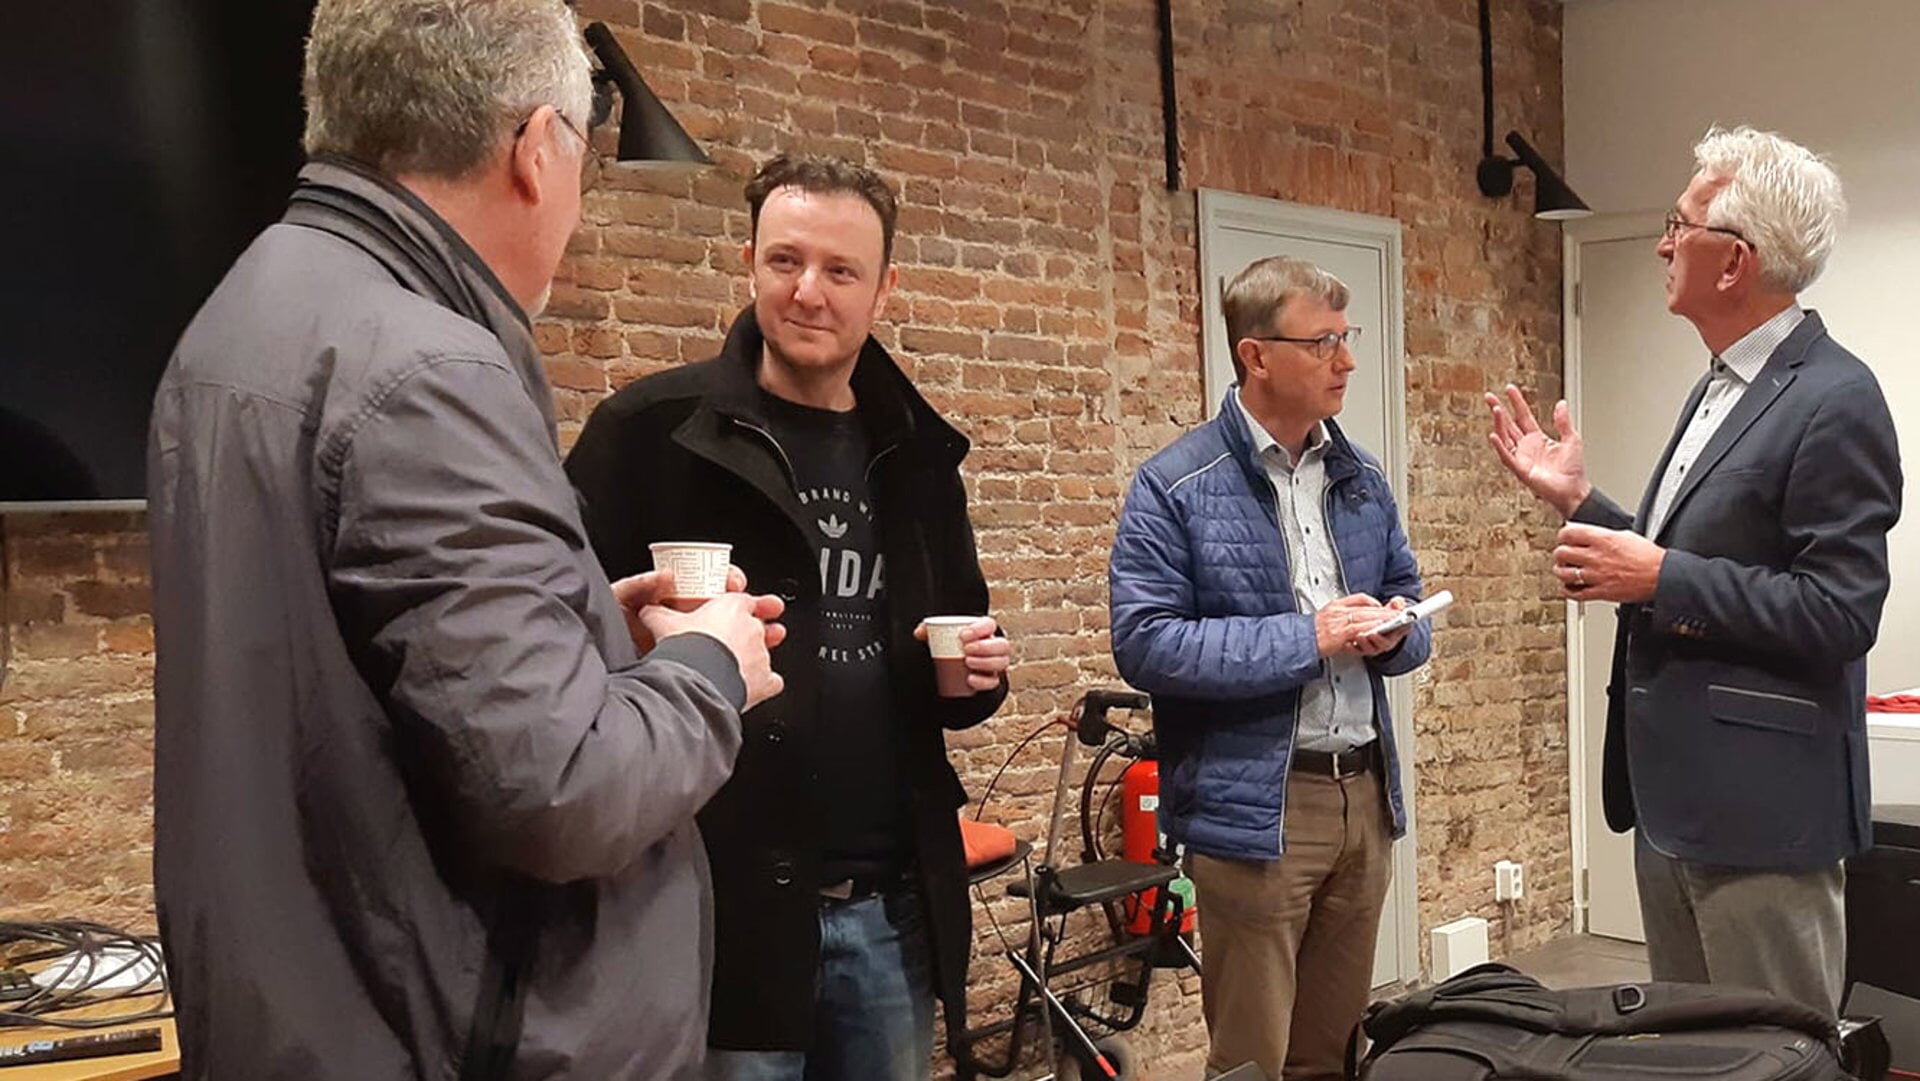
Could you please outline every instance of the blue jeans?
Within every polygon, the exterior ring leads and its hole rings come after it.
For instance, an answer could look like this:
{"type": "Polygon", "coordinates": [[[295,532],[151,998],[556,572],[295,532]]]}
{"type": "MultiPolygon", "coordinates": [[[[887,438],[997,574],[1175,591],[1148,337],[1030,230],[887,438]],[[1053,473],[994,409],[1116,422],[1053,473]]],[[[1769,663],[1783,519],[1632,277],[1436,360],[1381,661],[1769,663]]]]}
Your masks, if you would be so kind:
{"type": "Polygon", "coordinates": [[[927,1081],[933,1045],[934,996],[929,945],[920,898],[913,890],[888,895],[843,902],[824,901],[820,911],[820,959],[812,1052],[708,1050],[706,1081],[927,1081]]]}

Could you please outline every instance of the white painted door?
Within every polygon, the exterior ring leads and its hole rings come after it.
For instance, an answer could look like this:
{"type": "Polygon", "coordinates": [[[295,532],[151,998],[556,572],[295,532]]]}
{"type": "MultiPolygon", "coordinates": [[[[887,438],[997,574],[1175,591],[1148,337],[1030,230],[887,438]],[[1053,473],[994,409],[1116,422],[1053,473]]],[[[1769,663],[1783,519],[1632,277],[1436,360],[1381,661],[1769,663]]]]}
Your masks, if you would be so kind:
{"type": "MultiPolygon", "coordinates": [[[[1602,216],[1568,225],[1566,270],[1575,300],[1569,320],[1566,380],[1569,400],[1584,441],[1588,473],[1594,484],[1631,512],[1635,509],[1692,385],[1704,371],[1707,354],[1691,324],[1665,310],[1663,264],[1653,253],[1662,225],[1657,215],[1602,216]]],[[[1585,850],[1587,930],[1597,935],[1644,942],[1633,871],[1632,834],[1615,834],[1606,826],[1602,805],[1601,766],[1616,608],[1611,602],[1569,604],[1569,703],[1573,716],[1578,821],[1575,845],[1585,850]]],[[[1530,397],[1544,424],[1552,404],[1530,397]]]]}
{"type": "MultiPolygon", "coordinates": [[[[1350,438],[1380,458],[1398,498],[1405,502],[1405,443],[1400,236],[1398,221],[1206,190],[1199,192],[1205,384],[1210,416],[1234,378],[1220,305],[1223,286],[1244,266],[1264,256],[1287,255],[1311,261],[1340,278],[1350,288],[1349,322],[1365,329],[1353,349],[1358,367],[1350,378],[1340,425],[1350,438]]],[[[1394,874],[1376,946],[1373,985],[1413,981],[1418,975],[1416,865],[1411,824],[1407,836],[1395,845],[1394,874]]],[[[1413,814],[1412,696],[1404,678],[1389,681],[1389,693],[1409,817],[1413,814]]]]}

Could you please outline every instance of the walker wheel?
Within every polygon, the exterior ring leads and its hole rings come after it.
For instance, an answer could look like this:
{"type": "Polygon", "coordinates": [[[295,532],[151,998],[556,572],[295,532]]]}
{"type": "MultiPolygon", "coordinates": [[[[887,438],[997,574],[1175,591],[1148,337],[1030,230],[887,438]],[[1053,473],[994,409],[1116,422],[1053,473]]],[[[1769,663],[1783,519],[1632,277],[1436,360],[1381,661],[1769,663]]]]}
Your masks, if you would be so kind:
{"type": "MultiPolygon", "coordinates": [[[[1139,1077],[1138,1062],[1129,1042],[1122,1036],[1116,1034],[1103,1037],[1095,1041],[1095,1046],[1115,1071],[1113,1081],[1134,1081],[1139,1077]]],[[[1097,1067],[1089,1063],[1084,1065],[1077,1053],[1063,1049],[1054,1072],[1055,1081],[1108,1081],[1097,1067]]]]}

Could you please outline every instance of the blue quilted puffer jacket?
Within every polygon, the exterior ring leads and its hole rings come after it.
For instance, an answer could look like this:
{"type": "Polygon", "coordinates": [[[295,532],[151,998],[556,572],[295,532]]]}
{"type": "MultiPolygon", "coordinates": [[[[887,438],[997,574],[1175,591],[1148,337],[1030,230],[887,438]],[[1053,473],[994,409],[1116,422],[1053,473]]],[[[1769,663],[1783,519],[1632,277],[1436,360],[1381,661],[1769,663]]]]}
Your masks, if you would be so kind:
{"type": "MultiPolygon", "coordinates": [[[[1301,686],[1323,675],[1312,614],[1297,611],[1273,492],[1231,389],[1217,416],[1159,452],[1139,469],[1123,509],[1109,566],[1112,642],[1119,673],[1132,685],[1151,694],[1161,763],[1160,828],[1171,841],[1219,859],[1270,860],[1280,856],[1287,780],[1301,686]]],[[[1387,481],[1377,464],[1328,421],[1326,516],[1347,593],[1367,593],[1384,603],[1394,596],[1418,599],[1422,584],[1387,481]]],[[[1368,660],[1374,693],[1375,724],[1385,756],[1393,836],[1404,834],[1406,820],[1383,676],[1407,673],[1428,660],[1431,627],[1417,623],[1396,650],[1368,660]]]]}

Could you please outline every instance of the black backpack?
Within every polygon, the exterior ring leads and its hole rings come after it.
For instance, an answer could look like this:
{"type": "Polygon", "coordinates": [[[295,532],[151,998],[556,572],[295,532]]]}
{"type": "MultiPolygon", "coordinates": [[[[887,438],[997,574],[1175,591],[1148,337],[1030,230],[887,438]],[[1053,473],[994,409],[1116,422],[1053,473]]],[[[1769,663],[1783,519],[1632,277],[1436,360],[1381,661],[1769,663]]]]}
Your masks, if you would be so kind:
{"type": "Polygon", "coordinates": [[[1675,983],[1648,983],[1553,991],[1506,965],[1484,963],[1414,995],[1370,1005],[1361,1026],[1372,1045],[1363,1062],[1355,1062],[1359,1029],[1349,1047],[1347,1078],[1369,1081],[1623,1081],[1652,1078],[1692,1081],[1845,1081],[1836,1023],[1807,1007],[1760,992],[1675,983]]]}

